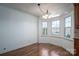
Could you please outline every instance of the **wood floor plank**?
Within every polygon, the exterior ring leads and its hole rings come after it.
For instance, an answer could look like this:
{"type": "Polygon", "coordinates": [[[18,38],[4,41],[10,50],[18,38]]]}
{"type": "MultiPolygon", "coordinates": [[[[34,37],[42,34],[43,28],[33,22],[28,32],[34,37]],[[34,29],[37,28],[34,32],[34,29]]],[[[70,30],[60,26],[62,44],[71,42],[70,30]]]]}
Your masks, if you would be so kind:
{"type": "Polygon", "coordinates": [[[73,54],[71,54],[63,48],[58,46],[46,43],[37,43],[30,45],[22,48],[11,51],[6,53],[0,54],[2,56],[56,56],[54,55],[63,56],[71,56],[73,54]]]}

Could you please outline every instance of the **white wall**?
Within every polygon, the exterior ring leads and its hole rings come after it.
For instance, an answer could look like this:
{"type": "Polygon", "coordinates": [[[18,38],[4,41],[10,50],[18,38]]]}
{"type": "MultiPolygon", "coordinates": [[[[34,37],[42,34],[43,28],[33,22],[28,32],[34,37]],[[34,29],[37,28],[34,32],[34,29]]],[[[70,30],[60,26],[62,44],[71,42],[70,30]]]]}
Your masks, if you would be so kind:
{"type": "Polygon", "coordinates": [[[19,48],[23,47],[27,45],[32,44],[37,42],[37,18],[35,16],[28,14],[27,14],[23,12],[21,12],[17,10],[5,7],[1,6],[0,7],[0,53],[2,53],[13,50],[19,48]],[[6,50],[3,49],[6,48],[6,50]]]}
{"type": "Polygon", "coordinates": [[[39,41],[40,43],[51,43],[51,44],[54,44],[62,47],[71,52],[72,54],[74,54],[74,39],[72,39],[72,38],[74,38],[74,12],[72,11],[72,12],[66,15],[63,15],[63,16],[57,17],[58,18],[48,19],[48,20],[39,19],[39,41]],[[72,16],[72,32],[71,32],[71,39],[69,40],[64,39],[64,18],[70,15],[72,16]],[[53,27],[51,25],[53,24],[51,23],[53,20],[57,20],[57,19],[61,21],[60,25],[61,27],[60,27],[60,32],[59,35],[52,35],[52,32],[51,32],[52,31],[51,28],[53,27]],[[47,36],[42,36],[41,34],[42,34],[42,29],[41,29],[42,27],[41,27],[41,23],[42,21],[47,21],[48,22],[48,35],[47,36]],[[61,38],[57,38],[57,37],[61,37],[61,38]],[[55,37],[55,36],[57,36],[55,37]],[[42,36],[42,37],[41,36],[42,36]]]}
{"type": "MultiPolygon", "coordinates": [[[[26,46],[30,44],[36,43],[38,40],[39,38],[39,42],[42,43],[49,43],[61,46],[63,47],[72,53],[73,53],[74,45],[73,47],[74,43],[75,42],[63,39],[61,39],[53,37],[49,37],[49,36],[53,36],[51,34],[51,25],[50,21],[47,20],[49,24],[48,27],[49,27],[48,32],[49,30],[48,37],[41,37],[41,31],[42,33],[41,28],[41,23],[40,25],[41,21],[42,20],[38,20],[38,21],[37,23],[37,18],[35,16],[28,14],[27,14],[23,12],[18,11],[13,9],[1,6],[0,7],[0,53],[2,53],[12,50],[22,47],[26,46]],[[37,40],[38,35],[37,37],[37,33],[39,30],[39,37],[37,40]],[[3,49],[6,48],[6,50],[3,49]],[[38,23],[40,24],[37,24],[38,23]],[[37,30],[38,28],[38,31],[37,30]]],[[[63,31],[64,29],[63,30],[61,26],[61,30],[60,37],[64,36],[63,35],[62,29],[63,31]]],[[[62,22],[63,20],[63,18],[61,17],[57,19],[61,19],[62,22]]],[[[62,26],[64,26],[63,24],[62,26]]]]}

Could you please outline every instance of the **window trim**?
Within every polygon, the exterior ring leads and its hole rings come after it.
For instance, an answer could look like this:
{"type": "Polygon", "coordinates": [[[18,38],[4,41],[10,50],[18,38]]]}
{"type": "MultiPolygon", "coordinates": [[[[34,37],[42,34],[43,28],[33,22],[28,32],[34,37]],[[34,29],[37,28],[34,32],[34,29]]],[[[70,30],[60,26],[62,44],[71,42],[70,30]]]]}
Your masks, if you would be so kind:
{"type": "Polygon", "coordinates": [[[42,21],[41,24],[41,35],[43,36],[47,36],[48,34],[48,22],[46,21],[42,21]],[[47,34],[43,34],[43,29],[44,29],[42,25],[43,25],[43,22],[47,22],[47,34]]]}
{"type": "Polygon", "coordinates": [[[51,23],[51,31],[52,35],[55,35],[53,36],[59,35],[61,30],[60,31],[61,25],[61,21],[57,19],[56,20],[52,20],[51,23]],[[53,34],[52,29],[52,22],[55,21],[59,21],[59,33],[55,34],[53,34]]]}
{"type": "Polygon", "coordinates": [[[66,40],[70,40],[72,38],[71,35],[70,36],[70,38],[65,37],[65,29],[66,31],[65,27],[66,29],[65,24],[65,19],[69,17],[71,17],[71,25],[70,34],[72,33],[72,16],[70,15],[65,17],[64,18],[64,36],[66,40]]]}

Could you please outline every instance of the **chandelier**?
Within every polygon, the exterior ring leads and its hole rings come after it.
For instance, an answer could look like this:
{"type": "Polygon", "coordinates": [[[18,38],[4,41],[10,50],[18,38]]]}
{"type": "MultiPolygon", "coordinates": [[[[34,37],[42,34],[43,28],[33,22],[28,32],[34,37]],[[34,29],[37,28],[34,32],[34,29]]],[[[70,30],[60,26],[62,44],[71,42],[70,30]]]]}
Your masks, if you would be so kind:
{"type": "Polygon", "coordinates": [[[48,12],[50,11],[46,10],[46,13],[40,6],[40,4],[37,4],[39,8],[42,13],[42,18],[45,19],[50,19],[54,17],[61,16],[59,14],[55,15],[54,15],[48,12]]]}

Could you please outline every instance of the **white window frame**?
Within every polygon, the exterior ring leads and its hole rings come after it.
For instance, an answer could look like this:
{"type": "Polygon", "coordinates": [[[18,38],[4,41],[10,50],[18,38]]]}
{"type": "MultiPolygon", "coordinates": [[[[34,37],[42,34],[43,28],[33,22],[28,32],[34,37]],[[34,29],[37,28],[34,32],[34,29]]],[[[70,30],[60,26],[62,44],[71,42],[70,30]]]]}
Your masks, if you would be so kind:
{"type": "MultiPolygon", "coordinates": [[[[60,23],[62,21],[58,20],[52,20],[52,22],[57,21],[59,21],[59,33],[54,34],[52,31],[52,28],[51,29],[52,35],[59,35],[60,33],[60,26],[61,28],[60,23]]],[[[52,27],[52,23],[51,26],[52,27]]]]}
{"type": "Polygon", "coordinates": [[[72,16],[70,15],[64,18],[64,35],[65,39],[69,39],[67,40],[71,39],[72,35],[71,37],[72,31],[72,16]],[[65,37],[65,27],[66,29],[65,24],[65,19],[69,17],[71,17],[71,22],[70,33],[70,38],[65,37]]]}
{"type": "Polygon", "coordinates": [[[48,33],[48,22],[46,21],[42,21],[41,23],[42,27],[41,25],[42,29],[42,36],[46,36],[48,33]],[[44,35],[43,33],[43,22],[47,22],[47,31],[44,35]]]}

